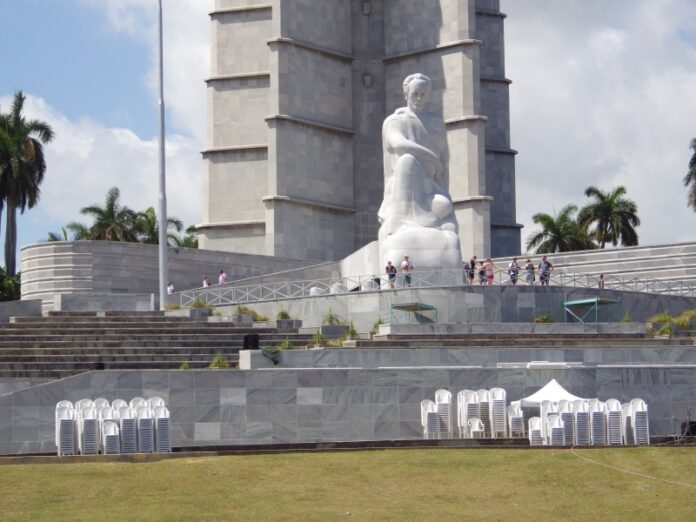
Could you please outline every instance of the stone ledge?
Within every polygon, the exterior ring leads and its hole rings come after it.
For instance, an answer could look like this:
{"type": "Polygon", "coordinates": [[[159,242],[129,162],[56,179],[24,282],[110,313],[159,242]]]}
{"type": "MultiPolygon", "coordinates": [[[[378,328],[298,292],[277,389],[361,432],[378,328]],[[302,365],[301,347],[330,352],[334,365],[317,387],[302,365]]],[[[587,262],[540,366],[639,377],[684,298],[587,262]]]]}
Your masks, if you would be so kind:
{"type": "Polygon", "coordinates": [[[204,157],[210,154],[224,153],[229,152],[240,152],[260,150],[268,150],[268,144],[250,144],[248,145],[230,146],[209,148],[203,149],[201,153],[204,157]]]}
{"type": "Polygon", "coordinates": [[[269,195],[261,198],[263,202],[267,202],[280,201],[292,204],[302,205],[320,209],[328,210],[336,212],[349,213],[354,213],[356,212],[355,208],[345,206],[326,203],[292,196],[280,195],[269,195]]]}
{"type": "Polygon", "coordinates": [[[265,121],[270,121],[274,120],[287,121],[295,124],[307,126],[326,131],[353,136],[355,132],[349,128],[326,123],[304,118],[286,114],[275,114],[273,115],[266,116],[265,121]]]}
{"type": "Polygon", "coordinates": [[[230,14],[248,12],[252,11],[267,10],[272,10],[272,4],[260,4],[256,5],[252,5],[246,6],[215,9],[208,13],[211,18],[217,15],[230,14]]]}
{"type": "Polygon", "coordinates": [[[418,55],[431,53],[452,48],[472,45],[477,46],[483,46],[483,41],[476,39],[462,39],[437,45],[433,47],[425,48],[417,50],[402,52],[384,56],[383,61],[387,62],[390,61],[403,59],[418,55]]]}
{"type": "Polygon", "coordinates": [[[270,46],[274,44],[282,44],[289,45],[320,54],[335,59],[342,61],[352,62],[354,58],[352,55],[344,52],[319,46],[292,38],[284,37],[279,37],[277,38],[269,39],[266,44],[270,46]]]}
{"type": "Polygon", "coordinates": [[[270,78],[270,72],[266,71],[260,71],[256,72],[242,73],[233,74],[217,75],[211,76],[203,81],[208,84],[215,82],[227,81],[242,80],[260,78],[270,78]]]}

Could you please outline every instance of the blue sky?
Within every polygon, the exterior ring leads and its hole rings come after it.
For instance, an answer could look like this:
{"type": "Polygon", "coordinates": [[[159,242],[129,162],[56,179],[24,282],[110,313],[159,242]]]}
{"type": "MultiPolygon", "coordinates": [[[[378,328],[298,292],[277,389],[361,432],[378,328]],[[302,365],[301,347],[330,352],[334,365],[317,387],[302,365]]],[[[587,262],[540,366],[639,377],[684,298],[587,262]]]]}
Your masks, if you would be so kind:
{"type": "MultiPolygon", "coordinates": [[[[584,204],[583,189],[592,183],[606,189],[622,184],[637,203],[643,223],[639,230],[642,244],[696,240],[696,215],[687,209],[682,181],[689,155],[688,143],[696,133],[696,0],[501,0],[502,11],[506,12],[506,66],[511,85],[512,147],[520,151],[516,159],[518,221],[525,225],[523,238],[536,229],[530,218],[537,211],[552,212],[571,202],[584,204]]],[[[19,246],[40,241],[69,221],[80,220],[79,207],[102,201],[109,186],[120,186],[124,203],[137,210],[157,205],[157,134],[155,0],[0,0],[2,67],[0,78],[0,103],[5,110],[16,88],[28,94],[27,113],[53,124],[58,137],[47,149],[48,169],[39,205],[19,219],[19,246]]],[[[210,74],[209,17],[213,0],[165,0],[165,83],[168,131],[167,154],[169,212],[189,224],[202,222],[202,163],[199,152],[206,142],[206,104],[204,79],[210,74]]]]}

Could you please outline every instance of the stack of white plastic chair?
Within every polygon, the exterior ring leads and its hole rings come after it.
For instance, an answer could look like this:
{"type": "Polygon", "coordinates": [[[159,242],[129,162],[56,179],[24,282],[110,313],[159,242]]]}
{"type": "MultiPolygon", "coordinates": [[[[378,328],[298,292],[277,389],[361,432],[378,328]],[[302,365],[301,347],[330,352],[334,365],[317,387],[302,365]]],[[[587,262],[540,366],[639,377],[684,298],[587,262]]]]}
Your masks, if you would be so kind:
{"type": "MultiPolygon", "coordinates": [[[[104,406],[100,407],[96,407],[99,421],[100,447],[101,451],[105,453],[105,442],[103,438],[104,432],[104,425],[106,422],[113,421],[117,420],[118,416],[111,406],[104,406]]],[[[95,404],[104,404],[104,402],[98,402],[98,400],[95,400],[95,404]]]]}
{"type": "Polygon", "coordinates": [[[451,433],[451,392],[444,389],[438,389],[435,394],[435,402],[437,409],[440,423],[439,426],[439,432],[451,433]]]}
{"type": "Polygon", "coordinates": [[[547,445],[556,446],[561,446],[565,445],[565,432],[563,422],[559,414],[552,414],[547,417],[547,445]]]}
{"type": "Polygon", "coordinates": [[[121,453],[138,453],[137,436],[137,424],[135,412],[128,406],[122,406],[119,410],[118,416],[119,420],[121,439],[121,453]]]}
{"type": "Polygon", "coordinates": [[[468,395],[472,393],[471,390],[460,390],[457,394],[457,419],[458,435],[461,439],[467,436],[468,430],[466,412],[466,400],[468,395]]]}
{"type": "Polygon", "coordinates": [[[646,402],[639,398],[636,398],[631,401],[631,415],[633,427],[635,444],[639,445],[650,444],[649,435],[649,429],[648,408],[646,402]]]}
{"type": "Polygon", "coordinates": [[[104,454],[116,454],[121,453],[119,426],[115,420],[107,420],[102,423],[102,445],[104,454]]]}
{"type": "Polygon", "coordinates": [[[575,428],[572,402],[567,400],[562,400],[558,402],[558,413],[563,422],[565,434],[564,432],[565,445],[570,445],[574,444],[575,428]]]}
{"type": "Polygon", "coordinates": [[[605,404],[597,399],[591,399],[589,403],[591,426],[591,436],[593,445],[607,445],[606,430],[606,423],[605,404]]]}
{"type": "Polygon", "coordinates": [[[77,442],[76,440],[77,432],[74,406],[68,401],[61,401],[57,404],[55,413],[56,431],[56,444],[59,456],[66,455],[75,455],[77,452],[77,442]]]}
{"type": "Polygon", "coordinates": [[[483,423],[480,419],[476,418],[469,418],[467,422],[468,428],[469,437],[473,439],[481,438],[485,438],[485,428],[483,423]]]}
{"type": "Polygon", "coordinates": [[[544,444],[544,441],[542,431],[542,422],[540,417],[531,417],[528,422],[528,436],[531,446],[540,446],[544,444]]]}
{"type": "Polygon", "coordinates": [[[121,399],[114,399],[114,400],[111,405],[115,412],[118,414],[119,413],[122,407],[128,407],[129,405],[125,400],[121,399]]]}
{"type": "Polygon", "coordinates": [[[605,411],[607,432],[607,444],[612,445],[622,445],[622,407],[620,402],[615,399],[609,399],[606,402],[606,407],[605,411]]]}
{"type": "Polygon", "coordinates": [[[484,425],[486,435],[491,435],[491,396],[489,391],[485,389],[481,389],[476,391],[480,405],[480,418],[484,425]]]}
{"type": "Polygon", "coordinates": [[[422,401],[421,402],[421,419],[424,432],[424,436],[427,440],[431,435],[439,432],[439,418],[436,405],[434,401],[427,399],[422,401]]]}
{"type": "Polygon", "coordinates": [[[591,426],[589,406],[587,401],[580,399],[573,401],[573,407],[575,430],[574,444],[580,446],[589,446],[591,443],[591,426]]]}
{"type": "Polygon", "coordinates": [[[89,455],[98,454],[99,446],[99,420],[95,406],[82,407],[78,412],[78,442],[81,455],[89,455]]]}
{"type": "Polygon", "coordinates": [[[142,406],[136,409],[137,421],[137,425],[138,453],[150,453],[154,452],[154,425],[152,415],[148,407],[146,406],[142,406]]]}
{"type": "Polygon", "coordinates": [[[558,404],[552,401],[545,400],[540,403],[540,415],[542,426],[542,435],[545,442],[548,438],[547,427],[547,420],[550,415],[558,413],[558,404]]]}
{"type": "Polygon", "coordinates": [[[525,431],[524,424],[524,417],[522,409],[517,403],[516,405],[510,405],[508,408],[509,434],[512,438],[516,434],[524,436],[525,431]]]}
{"type": "Polygon", "coordinates": [[[623,439],[623,443],[626,445],[635,445],[635,435],[633,430],[632,417],[631,403],[624,403],[622,406],[622,422],[621,426],[623,439]]]}
{"type": "Polygon", "coordinates": [[[493,438],[497,438],[499,436],[505,437],[507,433],[506,404],[506,393],[504,389],[500,388],[492,388],[490,391],[491,434],[493,438]]]}
{"type": "Polygon", "coordinates": [[[98,398],[94,400],[94,405],[97,410],[99,410],[102,408],[111,406],[108,400],[104,398],[98,398]]]}
{"type": "Polygon", "coordinates": [[[156,407],[162,406],[166,406],[164,400],[160,397],[155,396],[150,398],[146,400],[146,404],[149,409],[153,412],[154,412],[156,407]]]}
{"type": "Polygon", "coordinates": [[[78,412],[84,408],[91,407],[95,407],[94,403],[95,402],[90,399],[86,398],[76,401],[74,406],[76,411],[77,412],[78,412]]]}
{"type": "Polygon", "coordinates": [[[465,420],[467,432],[467,436],[471,436],[468,431],[469,427],[468,419],[480,419],[481,414],[479,398],[477,392],[471,391],[466,393],[465,394],[465,420]]]}
{"type": "Polygon", "coordinates": [[[138,408],[145,407],[147,407],[147,402],[144,398],[140,397],[135,397],[129,401],[129,405],[136,413],[138,409],[138,408]]]}
{"type": "Polygon", "coordinates": [[[163,405],[155,407],[154,411],[155,423],[155,452],[171,452],[170,420],[169,410],[163,405]]]}

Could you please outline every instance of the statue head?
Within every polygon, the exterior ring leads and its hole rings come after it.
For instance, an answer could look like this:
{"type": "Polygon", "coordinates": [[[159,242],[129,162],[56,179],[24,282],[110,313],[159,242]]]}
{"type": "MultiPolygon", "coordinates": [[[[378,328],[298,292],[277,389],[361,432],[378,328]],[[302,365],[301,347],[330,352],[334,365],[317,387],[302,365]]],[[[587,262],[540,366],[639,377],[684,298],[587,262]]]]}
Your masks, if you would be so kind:
{"type": "Polygon", "coordinates": [[[425,99],[430,90],[431,84],[430,78],[425,75],[420,73],[416,73],[408,76],[404,79],[403,86],[404,95],[409,109],[417,113],[423,109],[425,103],[425,99]]]}

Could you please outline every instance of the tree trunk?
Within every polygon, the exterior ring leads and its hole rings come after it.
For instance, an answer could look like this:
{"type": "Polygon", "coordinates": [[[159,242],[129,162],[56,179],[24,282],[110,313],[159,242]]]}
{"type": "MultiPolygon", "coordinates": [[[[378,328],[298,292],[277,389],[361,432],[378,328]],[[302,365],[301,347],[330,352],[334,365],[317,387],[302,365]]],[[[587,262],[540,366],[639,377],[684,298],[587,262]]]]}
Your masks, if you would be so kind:
{"type": "Polygon", "coordinates": [[[16,251],[17,235],[16,212],[16,206],[11,202],[7,202],[7,209],[6,231],[5,244],[5,268],[8,276],[12,276],[16,275],[16,251]]]}

